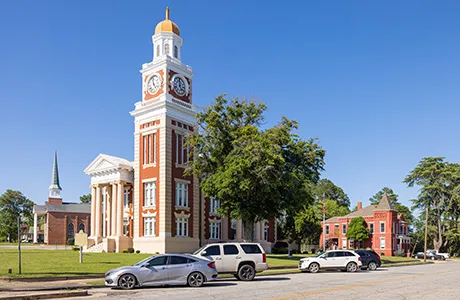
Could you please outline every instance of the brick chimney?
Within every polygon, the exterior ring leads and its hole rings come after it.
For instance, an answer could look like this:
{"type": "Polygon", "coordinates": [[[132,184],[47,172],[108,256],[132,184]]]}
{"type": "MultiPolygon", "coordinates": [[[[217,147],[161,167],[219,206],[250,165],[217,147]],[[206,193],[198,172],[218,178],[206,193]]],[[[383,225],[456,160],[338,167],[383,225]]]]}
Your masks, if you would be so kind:
{"type": "Polygon", "coordinates": [[[358,211],[362,209],[362,202],[357,202],[357,209],[358,211]]]}

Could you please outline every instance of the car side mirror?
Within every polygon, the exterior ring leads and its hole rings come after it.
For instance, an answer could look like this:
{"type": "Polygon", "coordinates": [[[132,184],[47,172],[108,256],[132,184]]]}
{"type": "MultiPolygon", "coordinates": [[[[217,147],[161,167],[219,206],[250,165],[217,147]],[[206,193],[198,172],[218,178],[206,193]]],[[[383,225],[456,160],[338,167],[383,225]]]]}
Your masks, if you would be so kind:
{"type": "Polygon", "coordinates": [[[201,253],[202,256],[206,256],[207,255],[207,251],[206,250],[201,253]]]}
{"type": "Polygon", "coordinates": [[[148,267],[148,263],[145,263],[141,265],[141,267],[146,268],[148,267]]]}

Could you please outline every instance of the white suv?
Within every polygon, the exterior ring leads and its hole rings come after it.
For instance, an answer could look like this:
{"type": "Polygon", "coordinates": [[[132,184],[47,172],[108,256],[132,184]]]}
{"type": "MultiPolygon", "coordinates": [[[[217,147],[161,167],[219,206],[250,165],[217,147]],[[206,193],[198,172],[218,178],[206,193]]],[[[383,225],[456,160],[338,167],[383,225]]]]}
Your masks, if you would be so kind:
{"type": "Polygon", "coordinates": [[[299,269],[303,272],[307,271],[313,273],[317,273],[321,269],[339,269],[342,271],[355,272],[362,267],[361,257],[356,253],[352,251],[344,250],[334,250],[318,255],[314,257],[304,258],[300,260],[299,265],[299,269]]]}
{"type": "Polygon", "coordinates": [[[197,256],[203,256],[214,261],[217,269],[218,273],[228,273],[233,274],[238,280],[249,281],[254,279],[256,272],[260,272],[265,270],[269,267],[266,261],[266,255],[262,247],[257,243],[245,243],[222,243],[208,244],[194,252],[193,254],[197,256]]]}

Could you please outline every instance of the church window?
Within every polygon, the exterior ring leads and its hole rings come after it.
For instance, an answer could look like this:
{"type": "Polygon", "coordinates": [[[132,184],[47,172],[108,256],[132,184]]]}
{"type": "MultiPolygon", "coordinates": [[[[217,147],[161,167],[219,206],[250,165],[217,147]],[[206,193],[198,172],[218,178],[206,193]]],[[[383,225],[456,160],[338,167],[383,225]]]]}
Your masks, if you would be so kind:
{"type": "Polygon", "coordinates": [[[81,232],[85,233],[85,224],[84,223],[80,223],[78,227],[78,232],[83,231],[81,232]]]}
{"type": "Polygon", "coordinates": [[[174,57],[177,58],[178,58],[178,47],[176,46],[174,46],[174,57]]]}
{"type": "Polygon", "coordinates": [[[72,238],[74,238],[74,225],[72,222],[68,224],[67,229],[67,239],[72,238]]]}
{"type": "Polygon", "coordinates": [[[170,46],[167,42],[165,45],[165,55],[169,55],[170,46]]]}

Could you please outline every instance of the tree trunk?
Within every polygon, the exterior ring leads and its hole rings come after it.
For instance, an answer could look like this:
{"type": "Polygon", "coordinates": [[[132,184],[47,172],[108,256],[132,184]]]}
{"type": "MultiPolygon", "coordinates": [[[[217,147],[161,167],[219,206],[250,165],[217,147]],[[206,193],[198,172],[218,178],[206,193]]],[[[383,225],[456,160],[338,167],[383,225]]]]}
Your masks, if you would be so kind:
{"type": "Polygon", "coordinates": [[[243,220],[243,240],[249,242],[250,242],[254,241],[254,222],[252,221],[247,221],[243,220]]]}
{"type": "Polygon", "coordinates": [[[443,243],[442,234],[442,224],[440,208],[436,201],[435,201],[434,205],[435,205],[437,217],[438,236],[434,238],[434,249],[439,251],[443,243]]]}

